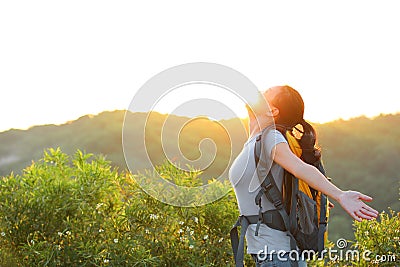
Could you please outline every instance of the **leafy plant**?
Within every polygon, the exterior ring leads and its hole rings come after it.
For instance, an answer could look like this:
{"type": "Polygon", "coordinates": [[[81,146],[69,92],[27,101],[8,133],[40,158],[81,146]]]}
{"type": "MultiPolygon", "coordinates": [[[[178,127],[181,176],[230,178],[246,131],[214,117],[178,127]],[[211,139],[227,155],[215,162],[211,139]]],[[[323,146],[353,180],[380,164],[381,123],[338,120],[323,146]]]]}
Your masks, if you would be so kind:
{"type": "MultiPolygon", "coordinates": [[[[48,149],[40,160],[34,162],[19,175],[12,174],[0,179],[0,266],[233,266],[233,259],[229,238],[229,232],[238,215],[236,199],[232,190],[220,200],[203,206],[177,207],[165,204],[148,195],[138,184],[151,181],[152,172],[132,175],[124,172],[119,172],[101,155],[96,156],[78,150],[73,156],[69,156],[58,149],[48,149]]],[[[356,261],[310,261],[309,266],[392,266],[399,263],[399,235],[400,223],[399,214],[393,211],[388,214],[382,212],[380,220],[366,221],[354,224],[355,230],[355,240],[354,247],[361,251],[371,250],[370,258],[375,259],[376,255],[396,255],[396,262],[356,261]]],[[[190,187],[204,184],[199,171],[192,169],[185,171],[166,162],[155,169],[164,178],[176,184],[190,187]]],[[[210,179],[211,189],[210,194],[221,194],[231,184],[210,179]]],[[[188,201],[177,191],[170,191],[168,196],[177,200],[188,201]]],[[[250,256],[246,255],[246,266],[254,266],[250,256]]],[[[194,205],[199,196],[191,195],[194,205]]],[[[333,247],[333,243],[329,243],[328,247],[333,247]]]]}
{"type": "MultiPolygon", "coordinates": [[[[136,183],[136,179],[146,179],[143,175],[132,176],[125,173],[118,173],[104,157],[85,153],[78,150],[71,158],[59,149],[49,149],[44,153],[44,157],[24,170],[21,175],[10,175],[0,179],[0,266],[230,266],[232,261],[229,239],[229,230],[237,215],[236,201],[232,192],[219,201],[205,206],[189,208],[175,207],[162,203],[145,193],[136,183]]],[[[167,177],[173,177],[178,184],[201,184],[201,180],[195,170],[189,174],[166,163],[156,168],[167,177]]],[[[216,191],[229,185],[214,181],[216,191]]]]}

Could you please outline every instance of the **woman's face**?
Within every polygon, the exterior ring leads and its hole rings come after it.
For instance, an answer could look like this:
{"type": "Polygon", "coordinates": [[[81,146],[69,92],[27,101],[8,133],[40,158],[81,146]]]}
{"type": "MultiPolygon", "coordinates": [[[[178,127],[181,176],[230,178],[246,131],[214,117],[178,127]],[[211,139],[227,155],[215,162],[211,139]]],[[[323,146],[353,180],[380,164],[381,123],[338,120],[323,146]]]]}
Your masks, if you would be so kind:
{"type": "Polygon", "coordinates": [[[271,110],[276,107],[273,106],[273,100],[279,92],[279,87],[273,87],[269,89],[265,91],[264,91],[263,95],[265,99],[268,103],[270,107],[271,110]]]}
{"type": "Polygon", "coordinates": [[[248,111],[250,119],[256,119],[254,113],[256,113],[258,118],[261,119],[270,119],[275,116],[279,113],[278,109],[274,106],[273,107],[272,101],[279,92],[279,88],[277,87],[273,87],[261,93],[263,97],[260,97],[258,101],[250,107],[251,106],[246,105],[246,107],[248,111]]]}
{"type": "Polygon", "coordinates": [[[268,103],[269,107],[269,112],[267,112],[267,115],[272,116],[274,117],[278,115],[279,111],[273,104],[273,101],[279,92],[280,88],[278,87],[272,87],[264,92],[263,95],[265,99],[268,103]]]}

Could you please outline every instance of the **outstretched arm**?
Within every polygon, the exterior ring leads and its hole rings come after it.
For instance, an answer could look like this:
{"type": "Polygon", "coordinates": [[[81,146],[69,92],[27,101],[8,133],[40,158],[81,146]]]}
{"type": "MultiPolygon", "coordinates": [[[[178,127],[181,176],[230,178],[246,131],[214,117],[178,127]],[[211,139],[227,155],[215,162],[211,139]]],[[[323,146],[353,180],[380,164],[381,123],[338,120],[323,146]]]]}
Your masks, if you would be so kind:
{"type": "Polygon", "coordinates": [[[331,198],[337,201],[348,214],[357,221],[361,221],[363,219],[372,219],[378,217],[378,212],[364,203],[364,201],[371,202],[372,198],[359,192],[353,191],[343,191],[326,179],[315,167],[304,162],[302,160],[292,153],[287,143],[278,143],[271,152],[275,162],[298,178],[303,180],[312,187],[322,192],[331,198]]]}

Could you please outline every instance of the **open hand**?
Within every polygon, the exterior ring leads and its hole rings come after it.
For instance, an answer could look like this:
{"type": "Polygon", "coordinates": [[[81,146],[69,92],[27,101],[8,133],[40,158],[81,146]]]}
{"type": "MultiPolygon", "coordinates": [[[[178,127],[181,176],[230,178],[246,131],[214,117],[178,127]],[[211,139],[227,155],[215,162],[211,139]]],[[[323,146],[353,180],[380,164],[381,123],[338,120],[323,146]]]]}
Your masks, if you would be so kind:
{"type": "Polygon", "coordinates": [[[378,211],[377,211],[366,204],[365,205],[364,201],[368,202],[372,201],[372,198],[359,192],[355,191],[344,191],[340,196],[338,200],[339,203],[348,214],[353,218],[358,221],[362,221],[363,218],[368,220],[376,218],[378,215],[378,211]]]}

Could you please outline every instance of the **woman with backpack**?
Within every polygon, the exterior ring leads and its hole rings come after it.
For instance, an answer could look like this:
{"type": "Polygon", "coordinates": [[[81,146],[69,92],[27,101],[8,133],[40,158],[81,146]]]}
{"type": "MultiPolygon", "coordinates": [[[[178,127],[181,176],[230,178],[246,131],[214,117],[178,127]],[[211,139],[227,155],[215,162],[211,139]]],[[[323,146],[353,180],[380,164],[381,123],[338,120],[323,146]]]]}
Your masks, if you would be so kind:
{"type": "MultiPolygon", "coordinates": [[[[290,255],[290,251],[293,250],[292,234],[283,225],[283,230],[278,227],[268,226],[277,223],[277,218],[271,215],[269,224],[256,222],[261,220],[265,221],[264,215],[267,211],[276,210],[277,203],[272,203],[271,199],[264,195],[260,195],[260,184],[253,182],[258,180],[256,160],[258,160],[254,149],[256,141],[260,141],[261,134],[265,128],[275,125],[288,129],[292,129],[297,125],[301,125],[303,129],[310,129],[315,135],[315,130],[303,119],[304,109],[304,103],[299,93],[289,86],[277,86],[269,89],[263,93],[263,97],[251,109],[248,105],[250,135],[242,150],[233,163],[229,172],[229,178],[235,192],[241,216],[236,226],[241,225],[245,230],[245,235],[247,243],[247,253],[251,254],[257,266],[265,267],[270,266],[307,266],[304,259],[293,259],[290,255]],[[254,201],[259,197],[259,205],[254,201]]],[[[355,220],[372,219],[378,217],[378,212],[364,203],[364,201],[372,201],[371,197],[355,191],[343,191],[330,182],[316,167],[306,163],[292,152],[284,135],[276,127],[266,133],[262,142],[262,152],[271,162],[269,173],[281,193],[285,170],[306,183],[311,187],[321,192],[330,198],[338,202],[347,213],[355,220]]],[[[243,256],[239,250],[243,250],[243,244],[232,239],[232,245],[235,256],[236,266],[243,266],[243,256]]]]}

